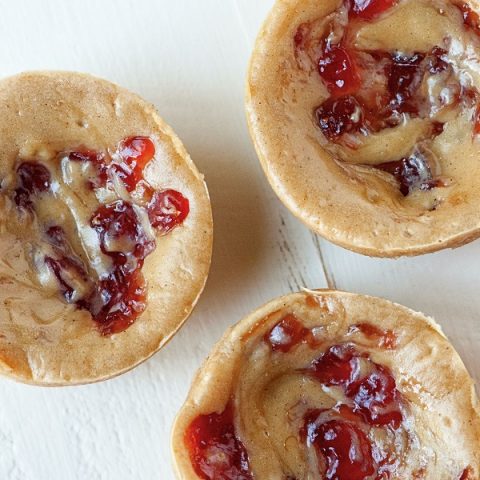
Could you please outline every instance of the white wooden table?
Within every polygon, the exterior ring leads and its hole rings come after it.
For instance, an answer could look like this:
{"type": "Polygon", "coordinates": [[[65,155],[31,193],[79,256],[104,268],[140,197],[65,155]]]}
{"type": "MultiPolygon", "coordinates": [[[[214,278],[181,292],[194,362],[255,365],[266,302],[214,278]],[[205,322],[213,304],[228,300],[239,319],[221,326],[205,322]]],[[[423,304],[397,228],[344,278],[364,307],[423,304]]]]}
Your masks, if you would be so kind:
{"type": "Polygon", "coordinates": [[[243,106],[245,72],[255,35],[273,0],[0,0],[0,74],[4,76],[31,69],[62,69],[89,72],[114,81],[142,95],[157,106],[162,116],[174,127],[207,180],[211,194],[215,220],[215,248],[210,278],[200,303],[185,327],[165,349],[134,371],[106,383],[77,388],[45,389],[20,385],[0,379],[0,480],[173,480],[169,441],[171,424],[188,391],[194,372],[227,327],[270,298],[306,287],[331,287],[386,297],[436,317],[462,355],[473,376],[480,381],[480,243],[424,257],[394,261],[370,259],[342,250],[313,235],[280,204],[263,176],[246,129],[243,106]]]}

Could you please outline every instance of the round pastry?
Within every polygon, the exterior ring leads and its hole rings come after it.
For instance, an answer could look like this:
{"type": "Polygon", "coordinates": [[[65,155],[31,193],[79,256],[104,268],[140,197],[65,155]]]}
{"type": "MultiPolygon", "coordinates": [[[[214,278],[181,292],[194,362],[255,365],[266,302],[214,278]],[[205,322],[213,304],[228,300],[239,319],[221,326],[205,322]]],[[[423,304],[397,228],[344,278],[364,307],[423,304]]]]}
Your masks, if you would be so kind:
{"type": "Polygon", "coordinates": [[[480,471],[480,411],[473,384],[460,358],[434,321],[410,310],[382,299],[334,291],[307,291],[274,300],[247,317],[227,332],[196,376],[188,398],[177,418],[173,433],[173,449],[178,478],[185,480],[298,480],[315,479],[338,480],[478,480],[480,471]]]}
{"type": "Polygon", "coordinates": [[[247,92],[247,113],[251,134],[266,175],[277,194],[290,210],[312,229],[338,245],[368,255],[390,257],[419,254],[462,245],[480,236],[480,55],[480,22],[478,1],[442,0],[278,0],[258,37],[251,63],[247,92]]]}
{"type": "Polygon", "coordinates": [[[20,75],[0,81],[0,338],[0,372],[23,382],[46,385],[80,384],[106,379],[134,367],[162,347],[188,317],[204,286],[210,264],[212,241],[212,223],[210,203],[205,183],[179,139],[159,117],[152,106],[137,96],[107,81],[77,73],[39,72],[20,75]]]}

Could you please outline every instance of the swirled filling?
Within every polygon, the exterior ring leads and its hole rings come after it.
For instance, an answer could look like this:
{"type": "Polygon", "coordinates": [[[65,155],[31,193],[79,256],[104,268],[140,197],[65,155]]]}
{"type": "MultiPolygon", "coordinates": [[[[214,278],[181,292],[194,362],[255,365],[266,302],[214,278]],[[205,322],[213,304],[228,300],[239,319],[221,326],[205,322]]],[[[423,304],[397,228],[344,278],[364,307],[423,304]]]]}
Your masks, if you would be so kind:
{"type": "MultiPolygon", "coordinates": [[[[393,368],[378,360],[392,358],[401,343],[411,339],[404,339],[402,332],[382,328],[368,321],[338,327],[323,323],[315,324],[315,312],[332,312],[336,306],[321,306],[314,297],[306,296],[307,309],[299,304],[291,311],[277,310],[255,324],[239,338],[245,345],[241,367],[236,367],[229,401],[223,410],[195,416],[184,431],[184,442],[194,471],[202,480],[252,480],[256,478],[278,478],[282,480],[302,480],[308,478],[320,478],[328,480],[384,480],[400,478],[425,479],[428,474],[428,454],[423,454],[415,429],[416,422],[410,402],[400,389],[393,368]]],[[[474,471],[468,466],[454,472],[454,477],[463,480],[470,479],[474,471]]]]}
{"type": "Polygon", "coordinates": [[[29,256],[40,283],[47,289],[54,288],[62,295],[65,301],[90,312],[102,334],[107,335],[124,331],[145,311],[147,303],[147,286],[142,271],[145,259],[156,249],[156,236],[167,234],[183,223],[189,213],[189,201],[180,192],[170,189],[157,190],[144,178],[144,170],[155,157],[155,145],[150,137],[127,137],[120,142],[114,153],[92,151],[85,148],[51,154],[46,158],[19,158],[14,176],[2,185],[1,193],[10,199],[17,209],[11,223],[32,225],[33,238],[29,248],[29,256]]]}
{"type": "Polygon", "coordinates": [[[418,190],[423,191],[450,186],[454,180],[443,175],[437,149],[433,147],[434,140],[443,134],[449,123],[465,113],[470,119],[472,140],[480,133],[480,95],[475,85],[476,68],[473,64],[477,62],[476,49],[480,32],[478,14],[472,10],[466,2],[437,2],[429,15],[460,25],[468,35],[472,45],[462,45],[458,39],[446,34],[438,44],[428,50],[384,50],[377,47],[374,39],[371,48],[361,38],[364,29],[384,21],[401,9],[413,17],[420,15],[421,4],[402,0],[345,0],[338,9],[326,18],[299,25],[293,40],[298,67],[305,71],[315,71],[328,92],[328,97],[313,109],[314,122],[323,136],[322,145],[337,158],[338,148],[346,151],[340,160],[362,167],[372,168],[391,178],[405,197],[418,190]],[[402,146],[409,145],[401,157],[387,161],[359,154],[369,137],[388,146],[395,136],[406,137],[402,146]]]}

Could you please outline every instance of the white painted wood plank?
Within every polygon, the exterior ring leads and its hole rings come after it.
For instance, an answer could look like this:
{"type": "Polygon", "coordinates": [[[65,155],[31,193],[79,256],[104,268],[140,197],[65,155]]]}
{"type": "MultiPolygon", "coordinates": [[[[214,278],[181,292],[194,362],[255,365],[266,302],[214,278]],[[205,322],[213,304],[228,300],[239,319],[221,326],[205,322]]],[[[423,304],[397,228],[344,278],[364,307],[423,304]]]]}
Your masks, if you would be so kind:
{"type": "Polygon", "coordinates": [[[15,2],[1,2],[0,31],[0,74],[4,76],[28,69],[69,69],[89,72],[115,81],[137,92],[155,104],[168,122],[178,131],[199,167],[206,175],[214,207],[216,238],[211,276],[198,308],[186,326],[162,352],[129,374],[103,384],[69,389],[46,389],[26,387],[4,380],[0,381],[0,478],[11,480],[137,480],[172,479],[169,439],[173,419],[185,397],[195,370],[227,327],[267,300],[304,286],[323,287],[326,282],[316,245],[309,232],[280,205],[264,178],[247,134],[243,110],[244,77],[250,50],[248,35],[253,35],[262,19],[261,2],[242,0],[241,5],[231,0],[179,0],[173,3],[162,0],[68,0],[19,0],[15,2]]]}

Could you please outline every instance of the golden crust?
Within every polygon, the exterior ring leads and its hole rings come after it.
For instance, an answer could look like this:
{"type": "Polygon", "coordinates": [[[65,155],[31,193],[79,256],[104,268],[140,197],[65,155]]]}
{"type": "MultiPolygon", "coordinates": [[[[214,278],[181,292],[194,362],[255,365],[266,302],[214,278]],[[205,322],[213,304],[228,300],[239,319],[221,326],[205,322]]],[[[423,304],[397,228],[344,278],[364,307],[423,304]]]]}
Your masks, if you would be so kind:
{"type": "Polygon", "coordinates": [[[0,148],[0,179],[12,173],[18,154],[47,150],[62,151],[81,146],[100,151],[113,150],[124,137],[135,135],[150,136],[156,144],[157,154],[146,170],[146,178],[155,188],[172,188],[180,191],[190,200],[190,213],[183,225],[164,237],[157,238],[157,248],[146,260],[143,270],[148,286],[148,304],[146,310],[126,332],[107,337],[101,336],[88,313],[65,304],[58,294],[46,294],[34,279],[25,255],[25,235],[8,230],[5,215],[0,218],[0,372],[19,381],[31,384],[53,386],[81,384],[104,380],[127,371],[153,355],[174,335],[192,311],[204,287],[210,266],[212,246],[212,218],[208,192],[204,181],[181,142],[170,127],[157,114],[154,107],[130,92],[107,81],[83,74],[63,72],[31,72],[0,81],[0,133],[2,140],[0,148]]]}
{"type": "MultiPolygon", "coordinates": [[[[293,39],[297,28],[303,23],[324,19],[338,8],[340,0],[277,0],[259,34],[251,60],[247,81],[246,110],[250,133],[265,174],[279,198],[308,227],[337,245],[369,256],[388,257],[412,256],[461,246],[480,237],[480,216],[476,207],[480,201],[478,149],[478,140],[471,141],[471,120],[465,116],[451,122],[445,134],[435,141],[435,150],[442,153],[441,166],[455,181],[453,186],[445,189],[435,189],[422,197],[423,191],[403,199],[396,186],[353,165],[335,158],[323,148],[321,134],[312,120],[312,112],[327,96],[318,74],[299,70],[295,57],[293,39]]],[[[478,38],[462,26],[459,12],[450,14],[457,20],[450,24],[444,19],[436,23],[433,19],[439,0],[403,0],[401,12],[385,19],[377,22],[382,25],[359,37],[358,42],[376,41],[376,48],[407,50],[413,45],[430,46],[429,42],[450,35],[463,44],[472,44],[478,53],[478,38]],[[409,7],[427,12],[423,19],[409,14],[409,7]],[[413,33],[405,30],[405,22],[411,17],[413,33]],[[376,38],[386,31],[390,32],[387,38],[376,38]]],[[[387,161],[392,160],[399,145],[409,144],[409,139],[398,135],[395,142],[379,145],[373,154],[387,161]]],[[[473,73],[473,85],[478,88],[480,79],[473,73]]],[[[480,5],[476,0],[469,2],[477,11],[480,5]]],[[[350,156],[348,151],[338,156],[350,156]]]]}
{"type": "Polygon", "coordinates": [[[313,402],[310,408],[322,408],[320,399],[324,393],[316,387],[311,395],[306,379],[299,372],[331,344],[339,341],[352,326],[366,321],[384,329],[392,329],[397,336],[397,347],[392,350],[363,345],[375,361],[390,368],[401,393],[408,403],[411,419],[406,422],[413,426],[416,444],[407,454],[402,476],[391,478],[414,478],[414,468],[426,472],[425,480],[450,480],[469,466],[473,469],[472,479],[480,476],[480,409],[473,382],[460,358],[437,324],[430,318],[383,299],[330,290],[317,290],[294,294],[279,298],[258,309],[226,332],[196,375],[187,399],[177,417],[172,434],[172,446],[177,477],[183,480],[199,479],[193,470],[184,440],[186,429],[197,416],[222,412],[232,397],[235,410],[235,432],[246,448],[254,478],[275,479],[294,474],[298,478],[307,478],[299,456],[289,464],[288,457],[295,448],[291,445],[286,450],[286,439],[298,434],[286,428],[292,417],[281,407],[313,402]],[[263,339],[284,314],[292,313],[308,327],[320,328],[326,343],[315,352],[307,345],[299,345],[293,352],[272,354],[263,339]],[[284,465],[291,465],[295,472],[283,470],[284,465]],[[291,378],[297,374],[299,381],[291,378]]]}

